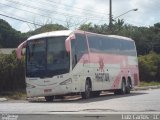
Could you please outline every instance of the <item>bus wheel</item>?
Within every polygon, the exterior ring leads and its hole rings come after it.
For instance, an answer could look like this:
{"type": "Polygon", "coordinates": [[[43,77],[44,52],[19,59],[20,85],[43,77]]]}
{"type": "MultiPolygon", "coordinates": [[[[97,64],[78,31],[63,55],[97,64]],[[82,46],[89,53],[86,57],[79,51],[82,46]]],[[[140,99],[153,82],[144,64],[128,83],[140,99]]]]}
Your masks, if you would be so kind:
{"type": "Polygon", "coordinates": [[[130,94],[130,87],[127,86],[126,89],[126,94],[130,94]]]}
{"type": "Polygon", "coordinates": [[[127,93],[126,92],[126,84],[124,78],[122,81],[120,92],[121,91],[120,93],[123,94],[127,93]]]}
{"type": "Polygon", "coordinates": [[[127,81],[126,92],[126,94],[130,94],[130,90],[132,89],[132,85],[130,77],[127,81]]]}
{"type": "Polygon", "coordinates": [[[86,80],[85,87],[85,92],[81,92],[83,93],[81,94],[83,99],[87,99],[91,97],[91,93],[92,89],[91,84],[89,80],[86,80]]]}
{"type": "Polygon", "coordinates": [[[101,92],[102,91],[93,91],[92,93],[92,97],[99,97],[101,92]]]}
{"type": "Polygon", "coordinates": [[[55,98],[56,99],[64,99],[64,96],[60,95],[56,95],[55,98]]]}
{"type": "Polygon", "coordinates": [[[120,91],[121,90],[117,89],[115,90],[114,91],[115,96],[116,95],[120,95],[120,91]]]}
{"type": "Polygon", "coordinates": [[[116,89],[114,92],[115,95],[121,95],[126,93],[126,88],[125,79],[123,79],[121,85],[121,89],[116,89]]]}
{"type": "Polygon", "coordinates": [[[48,102],[52,102],[54,98],[54,96],[45,96],[45,100],[48,102]]]}

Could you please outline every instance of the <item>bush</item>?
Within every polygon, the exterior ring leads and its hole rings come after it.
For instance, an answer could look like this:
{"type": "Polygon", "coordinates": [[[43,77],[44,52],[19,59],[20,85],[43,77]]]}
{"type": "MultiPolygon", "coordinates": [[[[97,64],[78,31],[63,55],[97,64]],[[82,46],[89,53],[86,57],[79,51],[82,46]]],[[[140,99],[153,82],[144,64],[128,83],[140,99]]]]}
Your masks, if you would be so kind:
{"type": "Polygon", "coordinates": [[[153,81],[159,81],[160,83],[160,55],[153,52],[151,52],[147,55],[141,56],[139,56],[139,68],[140,76],[140,80],[148,82],[153,81]]]}
{"type": "Polygon", "coordinates": [[[18,61],[16,57],[15,50],[13,53],[8,55],[0,54],[0,93],[3,92],[9,91],[13,91],[24,90],[25,86],[25,74],[24,70],[25,72],[24,65],[24,60],[19,61],[19,59],[18,61]]]}

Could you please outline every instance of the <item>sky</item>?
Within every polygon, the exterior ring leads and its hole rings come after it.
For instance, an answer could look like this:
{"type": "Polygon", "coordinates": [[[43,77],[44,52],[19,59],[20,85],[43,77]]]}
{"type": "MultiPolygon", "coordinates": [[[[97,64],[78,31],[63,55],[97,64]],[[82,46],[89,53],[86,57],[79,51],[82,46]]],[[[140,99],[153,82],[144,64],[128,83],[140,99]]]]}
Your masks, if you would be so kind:
{"type": "MultiPolygon", "coordinates": [[[[27,32],[35,29],[41,26],[39,26],[39,25],[50,24],[50,23],[55,24],[55,23],[63,25],[71,29],[77,29],[81,24],[85,24],[89,23],[101,25],[102,24],[109,24],[109,0],[0,0],[0,18],[5,20],[15,29],[22,32],[27,32]],[[31,24],[29,23],[19,21],[9,18],[2,16],[1,15],[7,15],[7,16],[16,18],[33,23],[38,24],[38,25],[31,24]]],[[[145,26],[147,27],[152,26],[156,23],[160,22],[160,0],[112,0],[112,11],[113,19],[120,15],[122,15],[119,19],[123,19],[126,24],[130,24],[136,26],[145,26]],[[131,11],[126,14],[123,15],[121,14],[128,12],[126,11],[131,11]],[[137,7],[138,11],[133,11],[133,9],[136,9],[137,7]]]]}

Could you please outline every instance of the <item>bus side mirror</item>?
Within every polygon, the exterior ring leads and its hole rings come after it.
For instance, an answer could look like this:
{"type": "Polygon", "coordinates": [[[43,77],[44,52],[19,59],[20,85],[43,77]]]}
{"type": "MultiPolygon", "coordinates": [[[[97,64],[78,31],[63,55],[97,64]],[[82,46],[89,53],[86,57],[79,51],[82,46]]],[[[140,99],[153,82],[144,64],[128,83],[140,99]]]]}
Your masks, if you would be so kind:
{"type": "Polygon", "coordinates": [[[65,42],[65,47],[68,54],[70,51],[70,40],[67,39],[65,42]]]}
{"type": "Polygon", "coordinates": [[[27,41],[25,41],[21,43],[16,49],[16,55],[18,59],[21,59],[23,54],[22,50],[23,52],[23,48],[27,47],[26,46],[27,41]]]}
{"type": "Polygon", "coordinates": [[[22,55],[25,55],[26,51],[26,49],[24,47],[22,50],[22,55]]]}

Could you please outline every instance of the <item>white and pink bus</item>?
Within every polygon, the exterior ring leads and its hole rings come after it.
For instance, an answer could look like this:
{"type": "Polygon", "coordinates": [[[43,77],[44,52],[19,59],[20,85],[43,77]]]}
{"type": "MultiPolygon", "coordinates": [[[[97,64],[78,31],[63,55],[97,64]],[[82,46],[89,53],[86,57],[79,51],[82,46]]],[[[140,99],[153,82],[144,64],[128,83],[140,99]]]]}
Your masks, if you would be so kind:
{"type": "Polygon", "coordinates": [[[136,48],[135,43],[132,39],[125,37],[114,35],[105,35],[97,34],[78,30],[74,31],[66,30],[64,31],[57,31],[44,33],[32,36],[18,46],[17,51],[17,56],[20,60],[21,56],[22,48],[26,48],[25,56],[26,66],[26,89],[28,97],[37,97],[44,96],[47,101],[52,101],[55,97],[64,95],[69,94],[81,94],[82,98],[89,98],[92,96],[99,96],[100,92],[105,90],[112,91],[116,94],[121,94],[130,93],[130,90],[139,83],[139,79],[138,64],[136,48]]]}

